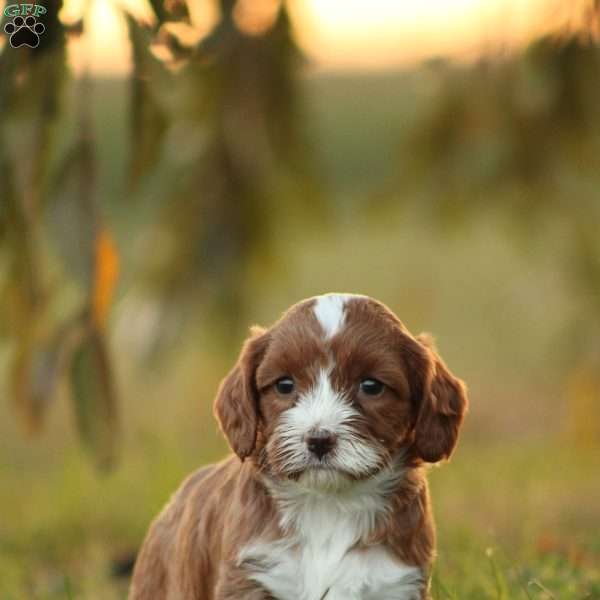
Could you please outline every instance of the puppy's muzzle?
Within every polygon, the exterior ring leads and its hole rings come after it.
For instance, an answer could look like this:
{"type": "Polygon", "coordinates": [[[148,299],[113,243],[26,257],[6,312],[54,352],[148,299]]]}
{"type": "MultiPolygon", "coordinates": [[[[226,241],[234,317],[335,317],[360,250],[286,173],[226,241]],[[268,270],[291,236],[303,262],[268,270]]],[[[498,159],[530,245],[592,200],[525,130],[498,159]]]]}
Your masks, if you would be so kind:
{"type": "Polygon", "coordinates": [[[310,453],[317,457],[320,460],[332,451],[336,444],[336,437],[334,433],[324,430],[314,430],[305,435],[305,442],[310,453]]]}

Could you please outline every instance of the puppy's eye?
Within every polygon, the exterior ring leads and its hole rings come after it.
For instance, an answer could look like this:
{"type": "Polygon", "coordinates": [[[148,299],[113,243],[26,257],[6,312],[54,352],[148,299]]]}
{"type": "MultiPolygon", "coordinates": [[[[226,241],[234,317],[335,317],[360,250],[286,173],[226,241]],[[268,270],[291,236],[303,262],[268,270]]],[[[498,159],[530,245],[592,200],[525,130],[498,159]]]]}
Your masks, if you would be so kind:
{"type": "Polygon", "coordinates": [[[276,391],[283,396],[290,395],[294,391],[295,387],[294,381],[289,377],[283,377],[276,381],[275,384],[276,391]]]}
{"type": "Polygon", "coordinates": [[[380,395],[383,391],[384,387],[383,383],[373,378],[364,378],[360,383],[360,389],[363,394],[370,396],[376,396],[380,395]]]}

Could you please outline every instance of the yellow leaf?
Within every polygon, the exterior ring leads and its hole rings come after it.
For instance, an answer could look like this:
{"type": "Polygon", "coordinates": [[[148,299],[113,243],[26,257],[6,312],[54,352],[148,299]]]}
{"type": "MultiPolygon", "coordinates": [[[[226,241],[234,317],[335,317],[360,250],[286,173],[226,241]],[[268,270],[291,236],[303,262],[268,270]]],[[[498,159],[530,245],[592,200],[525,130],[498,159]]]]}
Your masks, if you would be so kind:
{"type": "Polygon", "coordinates": [[[109,232],[106,228],[102,228],[97,235],[95,243],[95,266],[94,281],[92,295],[92,317],[96,326],[100,328],[105,325],[119,273],[119,255],[115,244],[109,232]]]}

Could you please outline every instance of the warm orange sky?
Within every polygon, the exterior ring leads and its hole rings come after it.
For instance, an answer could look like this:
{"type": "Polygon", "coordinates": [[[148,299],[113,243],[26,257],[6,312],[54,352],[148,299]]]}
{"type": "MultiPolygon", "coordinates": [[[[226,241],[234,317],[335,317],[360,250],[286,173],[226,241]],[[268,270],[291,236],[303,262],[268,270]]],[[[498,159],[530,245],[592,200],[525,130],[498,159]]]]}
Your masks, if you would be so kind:
{"type": "MultiPolygon", "coordinates": [[[[317,67],[335,69],[380,68],[393,67],[440,54],[458,57],[472,56],[485,48],[518,44],[525,40],[549,18],[558,0],[291,0],[289,4],[299,43],[317,67]]],[[[126,73],[129,63],[125,26],[114,5],[127,4],[141,14],[147,12],[146,0],[93,0],[93,29],[72,53],[76,64],[87,53],[95,73],[126,73]]],[[[196,27],[206,30],[215,18],[214,2],[210,0],[195,0],[193,14],[196,27]]],[[[67,19],[70,12],[77,12],[83,0],[70,0],[64,12],[67,19]]],[[[274,0],[248,0],[255,3],[268,3],[274,0]]]]}

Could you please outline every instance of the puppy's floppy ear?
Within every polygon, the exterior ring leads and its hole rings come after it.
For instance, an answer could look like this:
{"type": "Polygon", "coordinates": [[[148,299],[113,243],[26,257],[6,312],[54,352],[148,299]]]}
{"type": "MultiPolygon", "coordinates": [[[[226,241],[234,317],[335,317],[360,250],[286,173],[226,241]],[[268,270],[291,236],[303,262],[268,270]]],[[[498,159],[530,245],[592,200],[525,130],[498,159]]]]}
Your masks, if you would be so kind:
{"type": "Polygon", "coordinates": [[[242,461],[253,452],[256,443],[258,419],[258,390],[256,389],[255,374],[268,345],[268,334],[262,328],[254,327],[251,331],[251,336],[245,341],[237,363],[221,383],[214,404],[214,413],[225,436],[230,446],[242,461]]]}
{"type": "Polygon", "coordinates": [[[445,458],[449,458],[456,446],[459,430],[468,407],[466,388],[463,382],[451,374],[443,361],[436,352],[431,337],[426,334],[422,334],[416,338],[429,352],[431,361],[422,390],[423,394],[414,430],[414,440],[413,447],[415,454],[425,461],[431,463],[437,462],[445,458]]]}

